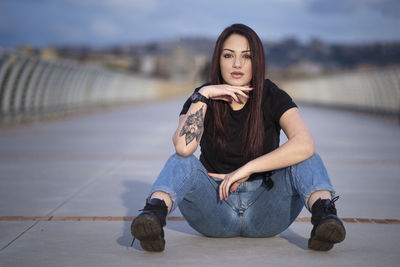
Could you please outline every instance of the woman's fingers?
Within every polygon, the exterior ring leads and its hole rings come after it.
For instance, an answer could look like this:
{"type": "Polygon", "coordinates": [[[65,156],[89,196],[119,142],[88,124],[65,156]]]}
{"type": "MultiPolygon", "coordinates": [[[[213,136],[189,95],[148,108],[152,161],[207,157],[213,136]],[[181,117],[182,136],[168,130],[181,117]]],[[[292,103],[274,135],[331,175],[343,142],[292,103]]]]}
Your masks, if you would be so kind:
{"type": "Polygon", "coordinates": [[[236,191],[239,186],[249,178],[249,176],[241,178],[241,179],[234,181],[235,179],[231,178],[233,177],[229,175],[226,175],[223,181],[220,185],[219,192],[220,196],[220,200],[225,199],[226,201],[230,193],[236,191]]]}
{"type": "Polygon", "coordinates": [[[225,195],[225,200],[227,200],[228,199],[230,186],[233,184],[229,182],[228,182],[225,187],[224,191],[225,195]]]}
{"type": "Polygon", "coordinates": [[[221,202],[223,198],[224,200],[223,189],[223,184],[221,183],[219,187],[219,195],[221,202]]]}
{"type": "Polygon", "coordinates": [[[231,103],[233,100],[231,96],[222,96],[213,98],[215,100],[221,100],[226,102],[231,103]]]}
{"type": "Polygon", "coordinates": [[[249,92],[253,90],[254,88],[246,86],[241,87],[233,86],[229,86],[226,88],[233,90],[237,90],[244,93],[245,92],[249,92]]]}
{"type": "Polygon", "coordinates": [[[229,188],[231,183],[227,180],[222,180],[224,181],[220,184],[219,188],[219,192],[220,200],[227,200],[229,193],[229,188]]]}
{"type": "Polygon", "coordinates": [[[227,89],[230,90],[233,92],[234,92],[235,95],[240,95],[246,98],[250,98],[249,97],[244,91],[246,91],[247,92],[252,90],[253,89],[248,90],[244,90],[236,88],[231,88],[233,89],[227,89]]]}
{"type": "Polygon", "coordinates": [[[230,95],[228,96],[232,97],[232,99],[239,103],[240,101],[240,100],[235,92],[227,89],[226,91],[227,95],[230,95]]]}
{"type": "MultiPolygon", "coordinates": [[[[219,194],[220,200],[224,200],[223,199],[227,200],[229,194],[229,190],[232,183],[232,182],[228,181],[231,179],[227,178],[226,180],[227,176],[226,174],[208,173],[208,175],[214,178],[220,179],[223,180],[219,187],[219,194]]],[[[231,192],[235,191],[240,184],[240,182],[236,182],[232,187],[232,188],[231,192]]]]}
{"type": "Polygon", "coordinates": [[[219,190],[220,200],[227,200],[227,197],[225,188],[227,185],[226,186],[226,181],[223,181],[220,185],[219,190]]]}
{"type": "Polygon", "coordinates": [[[214,178],[220,179],[223,180],[219,187],[219,194],[220,200],[225,199],[224,188],[223,190],[224,186],[225,182],[226,184],[225,176],[226,178],[226,174],[209,173],[208,174],[208,175],[214,178]]]}
{"type": "Polygon", "coordinates": [[[223,84],[223,86],[227,88],[234,89],[249,91],[253,90],[253,88],[249,86],[234,86],[226,84],[223,84]]]}
{"type": "Polygon", "coordinates": [[[235,182],[232,186],[230,191],[232,192],[237,191],[235,190],[239,187],[240,183],[239,182],[235,182]]]}
{"type": "Polygon", "coordinates": [[[238,97],[235,93],[231,91],[226,89],[227,90],[221,90],[220,92],[216,92],[213,97],[212,95],[210,98],[214,100],[222,100],[230,103],[233,100],[237,102],[240,101],[238,97]]]}
{"type": "Polygon", "coordinates": [[[231,183],[227,180],[224,179],[220,185],[219,188],[219,194],[220,200],[227,200],[229,193],[229,188],[231,183]]]}
{"type": "Polygon", "coordinates": [[[221,202],[224,198],[226,201],[227,197],[225,196],[225,192],[224,188],[226,185],[226,180],[225,180],[220,184],[219,189],[219,195],[221,202]]]}
{"type": "Polygon", "coordinates": [[[243,97],[248,98],[249,96],[245,93],[247,93],[252,90],[253,90],[253,88],[246,86],[232,86],[225,84],[221,84],[223,85],[219,85],[209,86],[211,87],[207,94],[209,98],[216,100],[222,100],[230,103],[233,100],[237,102],[238,103],[242,103],[240,99],[239,100],[239,95],[243,97]]]}

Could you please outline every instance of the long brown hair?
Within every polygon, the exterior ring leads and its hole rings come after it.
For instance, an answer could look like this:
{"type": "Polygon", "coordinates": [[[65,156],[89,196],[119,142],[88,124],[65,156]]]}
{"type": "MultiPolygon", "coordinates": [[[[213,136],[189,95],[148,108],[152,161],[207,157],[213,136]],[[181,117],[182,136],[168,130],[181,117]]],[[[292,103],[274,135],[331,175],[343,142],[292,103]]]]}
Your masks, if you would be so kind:
{"type": "MultiPolygon", "coordinates": [[[[247,125],[243,125],[248,129],[244,133],[243,139],[244,141],[242,151],[246,159],[250,160],[260,156],[263,152],[264,126],[261,105],[265,75],[265,57],[262,43],[257,34],[248,26],[241,24],[233,24],[225,29],[220,35],[217,40],[212,58],[210,76],[210,80],[211,84],[223,84],[224,82],[221,72],[220,65],[220,58],[225,40],[232,34],[238,34],[247,38],[250,48],[251,53],[252,77],[250,84],[253,89],[249,95],[249,111],[247,119],[247,125]]],[[[219,146],[225,151],[227,133],[223,124],[228,114],[230,108],[227,102],[221,101],[213,101],[214,127],[214,136],[219,146]]]]}

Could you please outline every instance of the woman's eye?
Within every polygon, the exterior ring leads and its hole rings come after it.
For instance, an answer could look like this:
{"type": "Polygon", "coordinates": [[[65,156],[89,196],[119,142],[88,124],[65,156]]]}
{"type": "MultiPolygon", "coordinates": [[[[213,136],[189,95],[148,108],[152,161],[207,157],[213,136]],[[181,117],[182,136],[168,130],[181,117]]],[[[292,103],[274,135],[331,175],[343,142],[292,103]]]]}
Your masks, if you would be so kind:
{"type": "Polygon", "coordinates": [[[247,59],[251,59],[253,57],[249,54],[247,54],[243,56],[245,57],[243,58],[247,59]]]}
{"type": "Polygon", "coordinates": [[[232,58],[232,55],[230,54],[224,54],[223,57],[226,58],[232,58]]]}

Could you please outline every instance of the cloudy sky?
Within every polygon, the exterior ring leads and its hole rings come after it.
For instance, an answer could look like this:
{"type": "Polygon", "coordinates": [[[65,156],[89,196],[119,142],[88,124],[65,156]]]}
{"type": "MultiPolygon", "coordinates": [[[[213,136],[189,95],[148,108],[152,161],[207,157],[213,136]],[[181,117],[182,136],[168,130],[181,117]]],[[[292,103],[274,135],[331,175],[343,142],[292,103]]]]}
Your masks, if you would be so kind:
{"type": "Polygon", "coordinates": [[[0,46],[9,47],[28,43],[38,47],[63,44],[101,46],[173,39],[181,37],[209,37],[214,38],[228,25],[238,22],[251,26],[263,40],[278,40],[288,37],[295,37],[303,41],[316,37],[328,42],[344,42],[351,43],[400,40],[400,0],[394,0],[245,0],[241,1],[215,0],[196,0],[192,1],[186,0],[0,0],[0,46]]]}

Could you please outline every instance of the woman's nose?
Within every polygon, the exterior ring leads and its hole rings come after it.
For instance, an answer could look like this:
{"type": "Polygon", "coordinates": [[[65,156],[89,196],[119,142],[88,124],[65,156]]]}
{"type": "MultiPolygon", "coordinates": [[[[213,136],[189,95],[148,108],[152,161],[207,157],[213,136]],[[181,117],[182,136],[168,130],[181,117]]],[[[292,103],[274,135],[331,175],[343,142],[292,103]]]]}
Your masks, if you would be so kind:
{"type": "Polygon", "coordinates": [[[240,57],[234,57],[233,62],[233,67],[237,67],[235,68],[241,67],[243,62],[242,62],[240,57]]]}

